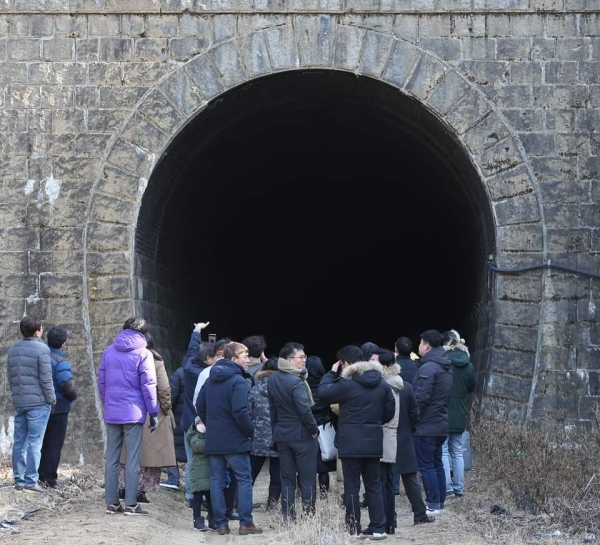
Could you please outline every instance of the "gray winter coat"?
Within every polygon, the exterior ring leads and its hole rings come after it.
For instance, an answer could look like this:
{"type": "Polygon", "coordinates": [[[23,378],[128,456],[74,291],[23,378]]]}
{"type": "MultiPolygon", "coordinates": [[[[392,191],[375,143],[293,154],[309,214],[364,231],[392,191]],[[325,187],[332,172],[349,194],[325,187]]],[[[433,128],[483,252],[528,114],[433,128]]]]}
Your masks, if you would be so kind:
{"type": "Polygon", "coordinates": [[[388,367],[383,366],[382,378],[390,385],[395,402],[395,413],[393,419],[383,425],[383,455],[380,462],[392,464],[396,463],[397,443],[397,436],[399,420],[400,402],[400,393],[404,386],[402,378],[400,376],[400,365],[394,364],[388,367]]]}
{"type": "Polygon", "coordinates": [[[270,448],[272,444],[272,434],[267,385],[270,376],[277,371],[257,371],[254,377],[256,383],[250,392],[248,402],[248,407],[251,419],[254,425],[254,431],[251,454],[256,456],[277,457],[278,453],[270,448]]]}
{"type": "Polygon", "coordinates": [[[50,349],[44,342],[35,337],[29,337],[17,342],[8,350],[7,367],[8,382],[12,393],[13,404],[15,408],[32,407],[47,404],[52,405],[56,403],[56,399],[52,375],[50,349]]]}

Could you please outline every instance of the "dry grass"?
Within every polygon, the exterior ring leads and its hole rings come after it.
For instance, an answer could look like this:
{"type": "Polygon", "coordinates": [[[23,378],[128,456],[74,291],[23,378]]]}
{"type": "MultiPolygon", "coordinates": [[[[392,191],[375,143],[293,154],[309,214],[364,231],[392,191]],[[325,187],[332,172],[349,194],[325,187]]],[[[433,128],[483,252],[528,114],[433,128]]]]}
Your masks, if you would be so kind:
{"type": "Polygon", "coordinates": [[[504,486],[510,491],[512,503],[518,508],[543,515],[550,527],[556,527],[569,534],[600,533],[600,434],[567,428],[547,430],[539,429],[527,429],[508,420],[481,421],[472,431],[473,445],[479,456],[478,467],[495,486],[504,486]]]}

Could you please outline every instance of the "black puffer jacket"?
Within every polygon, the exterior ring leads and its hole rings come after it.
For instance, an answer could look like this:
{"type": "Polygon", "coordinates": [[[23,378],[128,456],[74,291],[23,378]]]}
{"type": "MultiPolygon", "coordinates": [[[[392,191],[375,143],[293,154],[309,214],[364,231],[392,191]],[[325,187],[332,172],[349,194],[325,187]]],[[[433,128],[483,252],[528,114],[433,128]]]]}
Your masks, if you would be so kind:
{"type": "Polygon", "coordinates": [[[318,392],[321,401],[331,404],[340,403],[337,442],[339,458],[381,458],[383,454],[383,425],[395,417],[395,401],[391,388],[382,378],[382,366],[376,362],[357,362],[344,369],[341,376],[331,371],[323,377],[318,392]]]}
{"type": "Polygon", "coordinates": [[[294,442],[310,440],[319,432],[316,421],[311,410],[310,400],[308,394],[307,383],[298,376],[279,370],[269,377],[267,385],[273,435],[273,442],[294,442]]]}
{"type": "Polygon", "coordinates": [[[428,436],[446,436],[449,432],[448,406],[453,382],[452,367],[450,358],[441,346],[430,350],[421,360],[421,364],[413,381],[413,385],[420,412],[420,420],[415,435],[428,436]]]}
{"type": "Polygon", "coordinates": [[[181,425],[181,419],[183,414],[185,401],[184,380],[184,371],[183,367],[179,367],[173,374],[170,379],[171,397],[173,410],[176,426],[174,430],[174,440],[176,457],[178,462],[186,462],[187,460],[184,443],[184,431],[181,425]]]}
{"type": "Polygon", "coordinates": [[[398,355],[396,358],[396,363],[400,366],[401,370],[401,374],[400,375],[404,382],[409,382],[407,383],[413,384],[414,379],[418,369],[418,362],[414,361],[408,356],[398,355]]]}

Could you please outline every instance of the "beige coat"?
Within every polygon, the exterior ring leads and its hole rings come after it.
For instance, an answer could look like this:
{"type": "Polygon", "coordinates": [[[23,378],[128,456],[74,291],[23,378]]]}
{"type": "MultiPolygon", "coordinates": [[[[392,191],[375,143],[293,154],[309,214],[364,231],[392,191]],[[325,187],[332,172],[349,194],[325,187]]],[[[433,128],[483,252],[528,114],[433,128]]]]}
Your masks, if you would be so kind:
{"type": "Polygon", "coordinates": [[[400,400],[399,393],[404,387],[403,381],[400,375],[400,368],[398,364],[394,364],[390,366],[383,366],[382,378],[390,385],[396,404],[394,419],[383,425],[383,455],[380,461],[386,463],[396,463],[397,443],[397,432],[399,421],[400,400]]]}
{"type": "MultiPolygon", "coordinates": [[[[176,465],[173,433],[175,422],[171,407],[171,394],[169,381],[163,359],[153,350],[154,362],[156,367],[158,399],[159,403],[158,422],[157,428],[152,432],[148,429],[148,416],[144,425],[140,463],[140,467],[167,467],[176,465]]],[[[121,455],[121,463],[126,463],[126,451],[124,445],[121,455]]]]}

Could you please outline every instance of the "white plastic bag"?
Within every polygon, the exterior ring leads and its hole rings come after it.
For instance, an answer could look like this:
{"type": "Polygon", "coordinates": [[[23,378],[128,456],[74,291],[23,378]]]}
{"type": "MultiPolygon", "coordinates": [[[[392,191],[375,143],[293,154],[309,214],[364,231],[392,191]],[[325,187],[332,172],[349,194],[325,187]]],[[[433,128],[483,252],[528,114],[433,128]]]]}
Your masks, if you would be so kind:
{"type": "Polygon", "coordinates": [[[319,432],[318,439],[322,461],[329,461],[337,459],[337,449],[334,444],[335,440],[335,430],[331,422],[323,425],[318,425],[319,432]]]}

